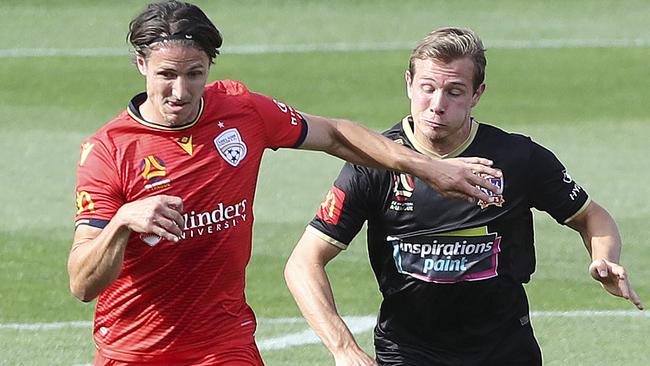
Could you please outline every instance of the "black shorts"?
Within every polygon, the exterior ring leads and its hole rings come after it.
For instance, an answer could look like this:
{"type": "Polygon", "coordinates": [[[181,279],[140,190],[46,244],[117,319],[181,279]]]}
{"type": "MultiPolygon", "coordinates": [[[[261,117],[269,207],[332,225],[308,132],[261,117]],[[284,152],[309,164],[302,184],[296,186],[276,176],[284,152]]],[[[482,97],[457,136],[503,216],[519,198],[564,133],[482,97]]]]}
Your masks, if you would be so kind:
{"type": "Polygon", "coordinates": [[[516,324],[506,329],[498,336],[493,337],[485,342],[486,346],[473,349],[469,351],[463,351],[437,348],[433,345],[429,346],[417,345],[394,342],[385,338],[375,338],[376,357],[379,365],[386,366],[398,365],[421,366],[542,366],[541,350],[535,338],[531,324],[528,323],[524,325],[516,324]]]}

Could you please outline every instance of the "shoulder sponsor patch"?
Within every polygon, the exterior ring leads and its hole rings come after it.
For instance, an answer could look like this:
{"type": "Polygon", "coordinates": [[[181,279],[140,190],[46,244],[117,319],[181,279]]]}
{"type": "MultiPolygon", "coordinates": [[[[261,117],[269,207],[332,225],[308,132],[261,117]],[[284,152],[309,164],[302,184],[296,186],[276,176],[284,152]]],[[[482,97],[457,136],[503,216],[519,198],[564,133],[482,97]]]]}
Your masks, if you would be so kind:
{"type": "Polygon", "coordinates": [[[76,192],[76,196],[77,216],[85,212],[89,212],[91,213],[95,211],[95,205],[89,193],[85,191],[79,191],[81,192],[76,192]]]}
{"type": "Polygon", "coordinates": [[[319,208],[317,212],[317,217],[329,224],[337,225],[341,214],[346,195],[344,191],[333,185],[326,195],[319,208]]]}
{"type": "Polygon", "coordinates": [[[224,160],[234,167],[238,166],[240,162],[244,159],[247,153],[247,147],[242,138],[239,132],[236,128],[231,128],[218,135],[214,140],[214,144],[217,150],[224,160]]]}

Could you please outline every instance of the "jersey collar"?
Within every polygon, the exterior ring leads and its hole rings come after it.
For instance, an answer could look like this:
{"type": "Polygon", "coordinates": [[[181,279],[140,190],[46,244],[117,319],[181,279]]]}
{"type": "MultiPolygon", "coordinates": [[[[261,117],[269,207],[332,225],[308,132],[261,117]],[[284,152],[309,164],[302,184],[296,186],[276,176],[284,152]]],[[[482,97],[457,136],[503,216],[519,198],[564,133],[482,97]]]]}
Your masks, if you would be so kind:
{"type": "Polygon", "coordinates": [[[408,140],[417,151],[430,157],[439,159],[452,158],[459,156],[473,141],[478,131],[479,123],[473,118],[471,118],[471,126],[469,135],[465,141],[452,151],[446,154],[441,155],[423,145],[424,144],[419,143],[415,137],[412,116],[408,115],[402,119],[402,127],[408,140]]]}
{"type": "Polygon", "coordinates": [[[167,126],[145,120],[140,113],[139,106],[143,104],[146,100],[147,96],[146,92],[144,92],[139,94],[132,98],[128,105],[127,110],[129,115],[137,122],[145,126],[155,129],[169,131],[174,131],[183,130],[191,127],[195,125],[198,121],[202,115],[204,108],[204,98],[202,97],[200,101],[199,112],[195,118],[195,119],[190,122],[183,125],[177,126],[167,126]]]}

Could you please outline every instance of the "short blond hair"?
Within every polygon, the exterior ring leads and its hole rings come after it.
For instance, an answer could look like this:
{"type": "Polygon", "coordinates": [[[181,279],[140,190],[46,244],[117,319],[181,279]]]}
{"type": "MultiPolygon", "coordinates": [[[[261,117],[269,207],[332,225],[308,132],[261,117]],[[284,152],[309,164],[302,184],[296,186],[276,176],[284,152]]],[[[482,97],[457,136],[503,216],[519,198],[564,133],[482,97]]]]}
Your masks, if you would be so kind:
{"type": "Polygon", "coordinates": [[[481,40],[472,30],[466,28],[446,27],[437,29],[431,32],[420,41],[411,53],[409,61],[409,71],[412,77],[415,75],[414,61],[417,59],[427,60],[426,59],[438,60],[448,63],[457,59],[468,57],[472,60],[474,65],[473,84],[474,92],[483,83],[485,76],[485,70],[487,62],[485,56],[485,49],[481,40]]]}

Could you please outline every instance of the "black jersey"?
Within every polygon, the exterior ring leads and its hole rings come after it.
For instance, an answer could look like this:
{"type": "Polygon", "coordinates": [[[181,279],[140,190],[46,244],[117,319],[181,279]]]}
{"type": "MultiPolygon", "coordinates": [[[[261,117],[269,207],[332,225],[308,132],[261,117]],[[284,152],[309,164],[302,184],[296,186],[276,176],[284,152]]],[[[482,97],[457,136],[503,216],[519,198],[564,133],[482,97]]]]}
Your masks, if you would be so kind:
{"type": "MultiPolygon", "coordinates": [[[[368,226],[368,250],[372,267],[383,296],[375,337],[375,345],[387,344],[470,352],[498,342],[499,335],[514,324],[526,325],[528,321],[528,304],[522,284],[528,282],[535,268],[532,208],[547,212],[560,223],[564,224],[586,207],[589,199],[585,191],[574,181],[554,154],[525,136],[505,132],[495,127],[473,121],[470,136],[458,149],[442,157],[479,156],[493,160],[495,168],[502,169],[503,178],[485,177],[504,189],[496,203],[473,202],[444,197],[418,178],[405,174],[381,169],[367,168],[347,163],[331,188],[308,229],[335,246],[345,249],[367,220],[368,226]]],[[[414,139],[412,119],[408,117],[383,134],[395,141],[424,154],[436,156],[414,139]]]]}

